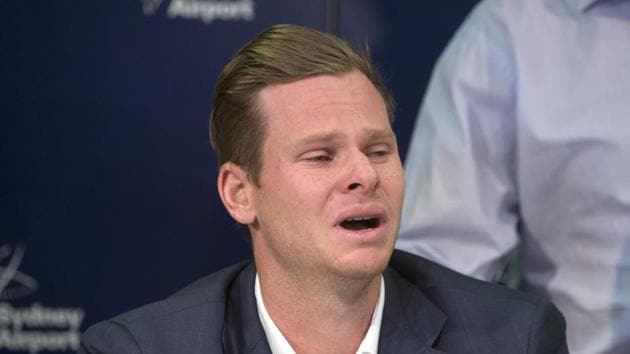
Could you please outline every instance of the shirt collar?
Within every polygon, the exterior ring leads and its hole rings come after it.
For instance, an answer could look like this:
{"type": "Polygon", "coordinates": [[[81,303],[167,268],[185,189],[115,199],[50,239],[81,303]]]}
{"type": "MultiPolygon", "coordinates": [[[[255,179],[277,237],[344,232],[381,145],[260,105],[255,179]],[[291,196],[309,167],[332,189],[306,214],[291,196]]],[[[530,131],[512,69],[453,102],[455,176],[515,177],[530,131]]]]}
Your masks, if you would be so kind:
{"type": "MultiPolygon", "coordinates": [[[[255,295],[259,317],[268,341],[272,353],[277,354],[295,354],[295,352],[284,336],[282,334],[269,315],[264,304],[260,286],[259,276],[256,273],[255,284],[255,295]]],[[[369,328],[358,349],[356,354],[377,354],[379,338],[384,306],[385,296],[385,287],[383,278],[381,275],[380,290],[379,295],[369,328]]]]}
{"type": "Polygon", "coordinates": [[[377,354],[383,313],[385,297],[385,285],[382,275],[381,278],[379,296],[374,310],[371,322],[367,332],[358,349],[356,354],[377,354]]]}

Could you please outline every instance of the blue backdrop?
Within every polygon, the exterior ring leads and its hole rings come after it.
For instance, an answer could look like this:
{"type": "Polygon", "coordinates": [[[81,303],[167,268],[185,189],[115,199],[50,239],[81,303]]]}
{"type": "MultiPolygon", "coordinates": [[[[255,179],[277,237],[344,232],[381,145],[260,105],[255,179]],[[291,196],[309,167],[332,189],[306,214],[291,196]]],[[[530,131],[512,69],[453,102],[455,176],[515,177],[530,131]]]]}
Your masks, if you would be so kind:
{"type": "Polygon", "coordinates": [[[0,352],[35,352],[74,351],[80,331],[95,322],[165,296],[200,276],[250,256],[249,245],[221,206],[215,189],[216,161],[208,143],[207,123],[215,77],[232,54],[246,41],[271,24],[290,22],[334,32],[356,44],[367,43],[398,104],[395,128],[403,157],[426,82],[438,54],[476,1],[397,2],[372,0],[310,1],[249,0],[227,1],[197,0],[77,1],[65,0],[49,1],[0,1],[1,81],[0,172],[0,352]]]}

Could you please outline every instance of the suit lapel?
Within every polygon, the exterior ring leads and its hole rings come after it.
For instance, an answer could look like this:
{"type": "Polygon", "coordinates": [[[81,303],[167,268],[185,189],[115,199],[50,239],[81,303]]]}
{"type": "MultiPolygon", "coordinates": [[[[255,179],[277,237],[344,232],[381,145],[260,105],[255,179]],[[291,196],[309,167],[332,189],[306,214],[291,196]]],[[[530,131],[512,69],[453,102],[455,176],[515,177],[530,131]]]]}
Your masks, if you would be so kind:
{"type": "Polygon", "coordinates": [[[235,280],[229,292],[228,302],[226,306],[226,316],[223,334],[224,352],[229,353],[244,353],[271,354],[264,330],[260,322],[254,293],[254,289],[256,269],[253,263],[247,266],[235,280]]]}
{"type": "Polygon", "coordinates": [[[379,353],[441,353],[443,352],[433,348],[433,344],[439,336],[446,321],[446,315],[426,298],[418,288],[400,276],[395,270],[388,268],[384,274],[386,291],[382,323],[379,341],[379,353]]]}
{"type": "MultiPolygon", "coordinates": [[[[430,354],[443,352],[432,347],[438,338],[446,321],[446,315],[426,298],[418,288],[400,276],[395,270],[388,268],[384,274],[385,285],[386,289],[384,309],[379,341],[379,353],[425,353],[430,354]]],[[[229,353],[243,353],[272,354],[259,318],[254,294],[255,268],[253,263],[244,269],[231,286],[228,296],[223,334],[224,352],[229,353]]]]}

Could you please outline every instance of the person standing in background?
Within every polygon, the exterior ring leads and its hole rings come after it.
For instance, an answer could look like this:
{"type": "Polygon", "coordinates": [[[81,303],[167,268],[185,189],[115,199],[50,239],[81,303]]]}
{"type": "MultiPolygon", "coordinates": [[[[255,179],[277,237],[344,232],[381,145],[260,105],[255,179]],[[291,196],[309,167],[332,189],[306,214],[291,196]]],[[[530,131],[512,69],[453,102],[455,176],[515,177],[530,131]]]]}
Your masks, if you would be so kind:
{"type": "Polygon", "coordinates": [[[566,316],[569,348],[572,353],[629,353],[630,344],[630,0],[485,0],[478,4],[455,35],[438,61],[418,117],[406,161],[406,188],[401,231],[397,247],[434,260],[460,272],[489,281],[496,281],[502,276],[511,252],[518,246],[520,286],[524,290],[548,296],[566,316]]]}

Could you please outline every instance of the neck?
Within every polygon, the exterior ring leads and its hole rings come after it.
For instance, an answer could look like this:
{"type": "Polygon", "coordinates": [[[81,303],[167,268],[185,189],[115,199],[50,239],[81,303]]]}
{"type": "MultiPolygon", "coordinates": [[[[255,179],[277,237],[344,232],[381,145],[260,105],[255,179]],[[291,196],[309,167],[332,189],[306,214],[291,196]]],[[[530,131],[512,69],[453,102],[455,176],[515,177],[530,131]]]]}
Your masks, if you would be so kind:
{"type": "Polygon", "coordinates": [[[347,353],[355,353],[368,329],[376,306],[380,290],[381,274],[366,278],[352,279],[321,275],[312,277],[292,273],[270,264],[262,264],[256,259],[262,295],[265,306],[271,318],[297,353],[319,353],[324,352],[347,353]]]}

